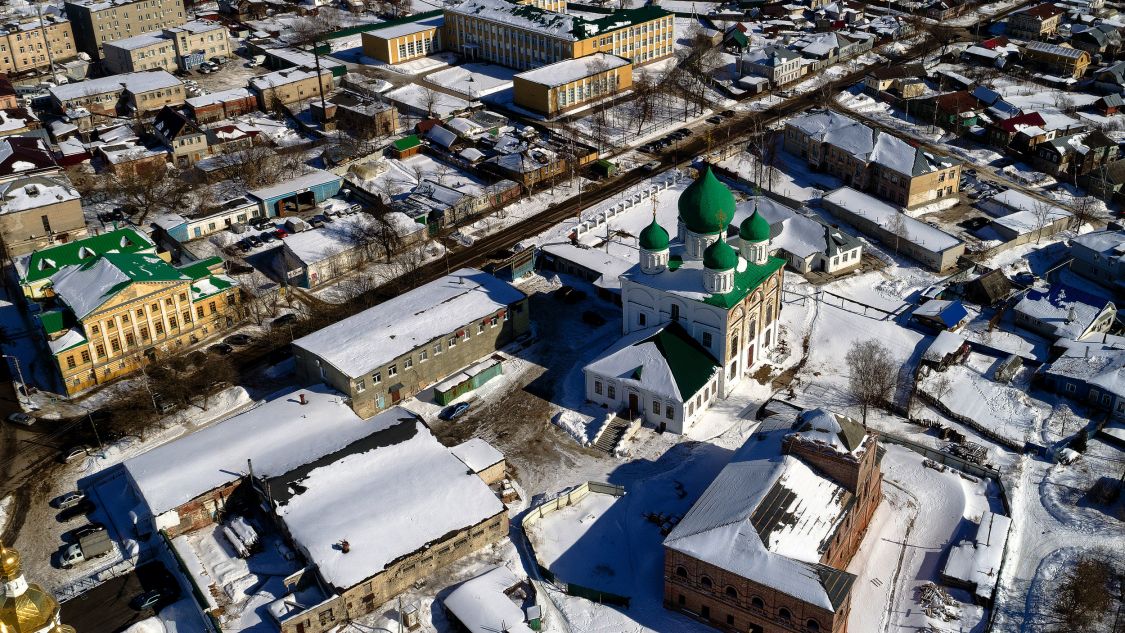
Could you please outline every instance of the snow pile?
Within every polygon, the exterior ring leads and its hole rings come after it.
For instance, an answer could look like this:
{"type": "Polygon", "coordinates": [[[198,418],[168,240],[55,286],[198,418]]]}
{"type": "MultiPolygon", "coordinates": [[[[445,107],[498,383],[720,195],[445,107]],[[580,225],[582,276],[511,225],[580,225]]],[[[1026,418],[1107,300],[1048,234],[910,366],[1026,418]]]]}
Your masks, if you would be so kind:
{"type": "Polygon", "coordinates": [[[963,366],[952,366],[943,372],[931,374],[923,379],[919,386],[927,394],[934,398],[955,415],[973,422],[990,431],[1019,443],[1026,441],[1040,426],[1051,410],[1046,404],[1029,396],[1024,390],[991,381],[973,369],[963,366]]]}

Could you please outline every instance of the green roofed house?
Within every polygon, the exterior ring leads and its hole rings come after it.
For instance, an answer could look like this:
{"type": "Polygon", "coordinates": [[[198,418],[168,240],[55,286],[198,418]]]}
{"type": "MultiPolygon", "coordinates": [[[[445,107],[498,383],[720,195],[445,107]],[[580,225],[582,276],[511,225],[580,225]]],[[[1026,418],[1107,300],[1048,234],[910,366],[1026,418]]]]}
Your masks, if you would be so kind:
{"type": "Polygon", "coordinates": [[[785,260],[770,256],[769,224],[756,214],[740,227],[732,226],[736,205],[733,194],[706,165],[695,181],[683,190],[678,201],[678,223],[674,234],[654,220],[639,236],[639,262],[620,276],[624,340],[586,367],[586,398],[611,408],[645,416],[649,422],[683,433],[716,398],[725,398],[743,378],[754,371],[777,343],[777,326],[785,260]],[[695,345],[679,354],[661,356],[671,375],[676,375],[683,366],[704,374],[702,390],[654,388],[645,368],[637,378],[627,373],[607,371],[627,349],[637,355],[656,327],[668,341],[668,324],[676,324],[675,337],[688,337],[695,345]],[[700,352],[709,358],[714,371],[701,369],[700,352]]]}
{"type": "Polygon", "coordinates": [[[717,397],[720,366],[715,358],[678,323],[671,323],[636,331],[623,338],[596,360],[584,368],[587,398],[593,402],[614,407],[624,398],[630,411],[641,416],[652,426],[664,425],[671,432],[682,433],[703,413],[704,408],[696,408],[690,416],[686,415],[685,402],[691,402],[698,395],[709,403],[717,397]]]}
{"type": "Polygon", "coordinates": [[[421,141],[417,135],[410,135],[392,142],[392,150],[396,158],[403,159],[418,154],[421,150],[421,141]]]}
{"type": "Polygon", "coordinates": [[[15,268],[25,295],[32,299],[42,299],[51,277],[66,267],[80,264],[91,261],[100,255],[114,253],[156,254],[156,246],[148,236],[131,228],[124,228],[39,250],[19,257],[14,260],[15,268]]]}
{"type": "Polygon", "coordinates": [[[238,289],[231,278],[223,274],[223,260],[216,257],[178,268],[166,262],[140,234],[127,229],[98,236],[118,248],[100,244],[48,255],[32,254],[32,267],[22,278],[34,278],[35,289],[44,306],[38,317],[68,396],[137,371],[144,362],[183,351],[214,336],[220,335],[238,322],[238,289]],[[40,278],[49,269],[55,270],[48,278],[40,278]],[[104,252],[89,254],[95,246],[104,252]]]}

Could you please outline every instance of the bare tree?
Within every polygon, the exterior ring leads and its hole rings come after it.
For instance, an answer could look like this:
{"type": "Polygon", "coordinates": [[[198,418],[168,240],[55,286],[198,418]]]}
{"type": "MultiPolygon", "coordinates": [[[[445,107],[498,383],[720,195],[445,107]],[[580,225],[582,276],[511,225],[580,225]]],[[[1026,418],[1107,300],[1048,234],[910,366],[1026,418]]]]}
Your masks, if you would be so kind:
{"type": "Polygon", "coordinates": [[[1114,570],[1113,565],[1103,560],[1087,556],[1078,560],[1070,570],[1066,572],[1061,586],[1054,596],[1052,610],[1057,620],[1050,629],[1054,631],[1088,631],[1111,631],[1114,627],[1106,621],[1111,620],[1115,604],[1118,600],[1114,594],[1114,585],[1119,583],[1122,576],[1122,569],[1114,570]]]}
{"type": "Polygon", "coordinates": [[[1043,200],[1036,200],[1032,206],[1032,213],[1035,219],[1037,232],[1036,243],[1038,246],[1043,236],[1043,231],[1050,223],[1054,210],[1054,206],[1048,202],[1043,200]]]}
{"type": "Polygon", "coordinates": [[[899,212],[895,212],[892,216],[888,223],[886,230],[893,235],[894,246],[895,254],[898,255],[900,250],[901,242],[908,238],[908,230],[905,215],[899,212]]]}
{"type": "MultiPolygon", "coordinates": [[[[1095,196],[1083,196],[1073,200],[1070,205],[1070,209],[1073,216],[1073,228],[1078,228],[1085,224],[1090,224],[1096,227],[1104,224],[1108,218],[1104,205],[1095,196]]],[[[1105,167],[1103,166],[1099,169],[1104,173],[1105,167]]]]}
{"type": "Polygon", "coordinates": [[[384,261],[391,261],[396,252],[401,248],[403,241],[398,229],[389,212],[380,214],[362,214],[362,221],[352,222],[349,237],[364,250],[364,261],[373,261],[378,254],[382,254],[384,261]]]}
{"type": "Polygon", "coordinates": [[[250,274],[240,276],[239,281],[242,288],[242,301],[238,304],[242,319],[249,320],[260,327],[278,314],[278,284],[270,279],[255,267],[250,274]]]}
{"type": "Polygon", "coordinates": [[[930,390],[934,398],[939,402],[943,402],[952,389],[952,384],[948,376],[942,375],[931,381],[930,390]]]}
{"type": "Polygon", "coordinates": [[[302,47],[310,47],[314,56],[318,88],[322,111],[325,105],[325,96],[321,77],[321,68],[320,59],[322,42],[326,41],[328,36],[341,29],[343,23],[337,10],[327,7],[321,7],[316,13],[301,17],[291,23],[290,30],[286,35],[286,39],[295,46],[302,47]]]}
{"type": "Polygon", "coordinates": [[[140,165],[133,169],[117,172],[110,172],[104,180],[102,187],[109,199],[114,200],[127,209],[136,224],[142,224],[149,216],[164,210],[178,210],[189,206],[194,185],[185,178],[183,173],[165,163],[153,165],[140,165]]]}
{"type": "Polygon", "coordinates": [[[888,399],[894,392],[898,379],[898,362],[881,342],[875,339],[855,342],[846,354],[845,361],[849,371],[848,393],[856,403],[862,407],[862,420],[865,427],[869,407],[886,405],[888,399]]]}
{"type": "Polygon", "coordinates": [[[421,105],[426,111],[428,117],[434,117],[436,107],[439,101],[439,93],[431,88],[423,87],[421,105]]]}

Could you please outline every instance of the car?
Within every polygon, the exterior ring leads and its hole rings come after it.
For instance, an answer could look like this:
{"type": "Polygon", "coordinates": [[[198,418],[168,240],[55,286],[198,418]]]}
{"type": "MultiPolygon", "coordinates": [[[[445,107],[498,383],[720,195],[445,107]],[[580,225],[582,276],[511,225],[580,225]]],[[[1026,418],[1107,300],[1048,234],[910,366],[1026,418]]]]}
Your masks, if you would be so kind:
{"type": "Polygon", "coordinates": [[[202,74],[209,74],[213,71],[212,70],[209,66],[203,65],[201,64],[196,70],[202,74]]]}
{"type": "Polygon", "coordinates": [[[63,449],[60,453],[57,458],[60,463],[68,463],[77,459],[86,457],[89,453],[90,447],[83,445],[77,445],[63,449]]]}
{"type": "Polygon", "coordinates": [[[8,422],[26,427],[30,427],[34,425],[36,418],[24,412],[12,412],[7,418],[8,422]]]}
{"type": "Polygon", "coordinates": [[[87,498],[82,491],[72,491],[67,493],[66,493],[55,499],[55,505],[58,509],[63,510],[73,507],[87,498]]]}
{"type": "Polygon", "coordinates": [[[244,239],[251,247],[251,248],[259,246],[263,244],[262,240],[259,236],[255,235],[251,235],[244,239]]]}
{"type": "Polygon", "coordinates": [[[92,522],[75,530],[72,534],[72,538],[76,541],[87,535],[103,531],[106,529],[104,524],[96,522],[92,522]]]}
{"type": "Polygon", "coordinates": [[[236,346],[241,346],[249,344],[252,339],[249,335],[242,333],[238,333],[229,336],[223,339],[223,343],[236,346]]]}
{"type": "Polygon", "coordinates": [[[217,57],[211,57],[209,60],[213,65],[218,66],[222,66],[225,62],[225,60],[221,58],[217,57]]]}
{"type": "Polygon", "coordinates": [[[439,419],[446,421],[452,421],[466,413],[470,408],[470,402],[461,402],[447,407],[439,413],[439,419]]]}
{"type": "Polygon", "coordinates": [[[264,232],[259,235],[259,239],[264,243],[271,243],[277,240],[279,238],[272,232],[264,232]]]}
{"type": "Polygon", "coordinates": [[[157,589],[153,589],[140,594],[130,601],[130,607],[138,611],[144,611],[155,607],[165,599],[165,593],[161,590],[157,589]]]}
{"type": "Polygon", "coordinates": [[[56,517],[59,522],[66,522],[93,512],[95,505],[89,498],[83,498],[81,501],[70,507],[63,509],[56,517]]]}
{"type": "Polygon", "coordinates": [[[591,311],[584,311],[581,318],[583,322],[594,327],[598,327],[606,323],[606,319],[599,313],[591,311]]]}
{"type": "Polygon", "coordinates": [[[160,393],[153,393],[152,396],[154,407],[159,413],[166,414],[174,411],[177,407],[176,403],[167,402],[160,393]]]}
{"type": "Polygon", "coordinates": [[[311,217],[308,221],[309,225],[315,228],[322,228],[326,223],[324,216],[318,215],[311,217]]]}
{"type": "Polygon", "coordinates": [[[720,111],[720,116],[724,117],[725,118],[731,118],[735,116],[735,111],[731,110],[728,109],[721,112],[720,111]]]}
{"type": "Polygon", "coordinates": [[[235,246],[239,251],[244,253],[250,251],[253,247],[245,238],[236,242],[235,246]]]}
{"type": "Polygon", "coordinates": [[[642,170],[647,172],[651,172],[659,169],[660,165],[659,161],[651,161],[642,165],[642,170]]]}
{"type": "Polygon", "coordinates": [[[694,133],[691,129],[687,128],[682,128],[676,132],[679,133],[684,137],[690,136],[694,133]]]}
{"type": "Polygon", "coordinates": [[[267,225],[271,223],[271,219],[264,217],[253,217],[248,220],[248,224],[255,227],[259,228],[263,226],[267,225]]]}
{"type": "Polygon", "coordinates": [[[706,119],[706,122],[713,124],[718,124],[723,122],[723,118],[718,116],[711,116],[706,119]]]}
{"type": "Polygon", "coordinates": [[[224,343],[219,343],[208,347],[208,352],[211,353],[224,356],[230,354],[234,351],[232,346],[228,344],[224,343]]]}
{"type": "Polygon", "coordinates": [[[290,234],[286,230],[279,228],[272,233],[278,238],[282,239],[288,236],[290,234]]]}
{"type": "Polygon", "coordinates": [[[291,313],[282,315],[274,319],[271,323],[271,327],[275,327],[291,325],[297,322],[298,318],[296,314],[291,313]]]}

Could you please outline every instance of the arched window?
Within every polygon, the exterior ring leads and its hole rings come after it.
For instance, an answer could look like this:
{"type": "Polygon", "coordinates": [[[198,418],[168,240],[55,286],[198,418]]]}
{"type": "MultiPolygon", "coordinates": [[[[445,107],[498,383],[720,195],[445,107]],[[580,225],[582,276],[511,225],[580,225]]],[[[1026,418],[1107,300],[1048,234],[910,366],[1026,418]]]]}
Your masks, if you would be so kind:
{"type": "Polygon", "coordinates": [[[681,566],[678,566],[675,571],[675,575],[678,577],[685,578],[687,577],[687,572],[685,568],[681,566]]]}
{"type": "Polygon", "coordinates": [[[759,597],[756,596],[751,599],[751,604],[754,608],[759,609],[764,609],[764,604],[763,600],[759,597]]]}
{"type": "Polygon", "coordinates": [[[737,600],[738,596],[737,590],[732,586],[727,586],[725,590],[725,595],[729,598],[737,600]]]}
{"type": "Polygon", "coordinates": [[[814,619],[809,618],[807,621],[805,626],[809,631],[816,632],[820,630],[818,622],[814,619]]]}
{"type": "Polygon", "coordinates": [[[778,614],[779,618],[784,621],[789,621],[793,618],[791,612],[787,609],[783,607],[779,609],[778,614]]]}
{"type": "Polygon", "coordinates": [[[738,350],[739,348],[739,338],[736,334],[731,339],[731,350],[738,350]]]}
{"type": "Polygon", "coordinates": [[[703,576],[700,580],[701,585],[705,588],[709,589],[712,588],[713,584],[712,580],[708,576],[703,576]]]}

